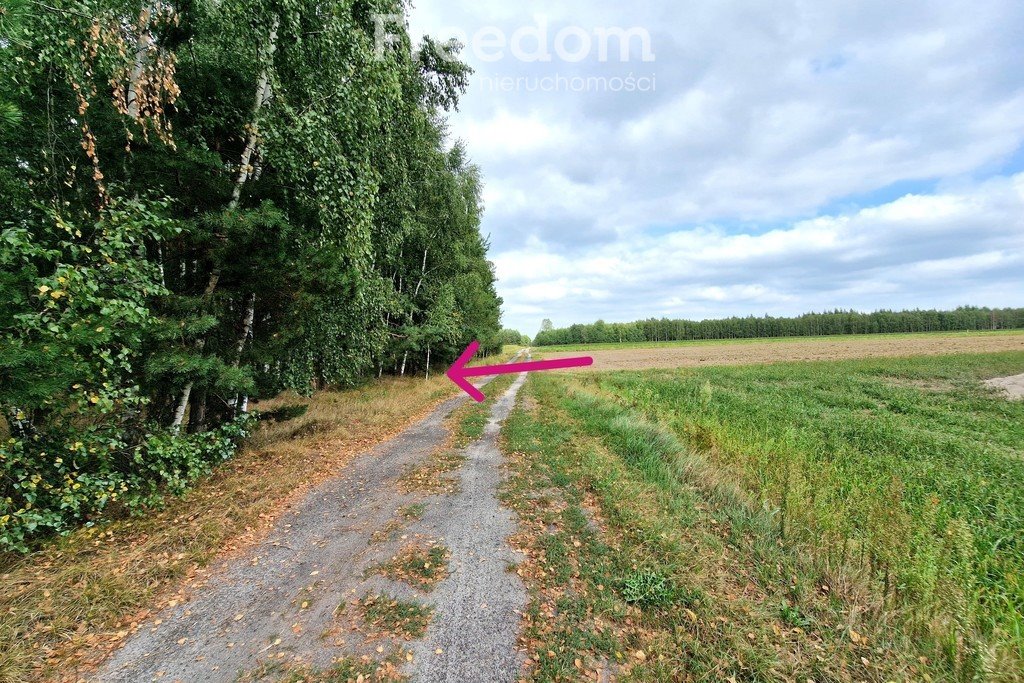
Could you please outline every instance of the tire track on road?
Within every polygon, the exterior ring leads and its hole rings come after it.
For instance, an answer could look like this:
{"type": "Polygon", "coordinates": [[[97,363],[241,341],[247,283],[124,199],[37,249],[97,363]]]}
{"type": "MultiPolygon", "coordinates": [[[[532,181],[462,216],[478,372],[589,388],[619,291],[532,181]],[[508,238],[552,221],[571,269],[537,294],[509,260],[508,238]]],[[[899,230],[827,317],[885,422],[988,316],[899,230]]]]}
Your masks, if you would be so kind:
{"type": "Polygon", "coordinates": [[[497,502],[502,456],[496,442],[501,422],[508,415],[527,376],[521,374],[494,405],[483,436],[465,449],[466,460],[458,470],[459,492],[435,496],[400,492],[397,480],[447,445],[450,435],[444,420],[468,398],[461,396],[442,403],[424,420],[352,461],[336,478],[323,483],[280,518],[267,539],[241,557],[225,561],[185,603],[167,609],[139,626],[91,679],[96,681],[133,682],[139,681],[228,682],[267,663],[325,669],[342,657],[380,657],[381,642],[412,650],[414,657],[404,668],[415,681],[512,681],[518,679],[522,658],[516,647],[521,612],[526,603],[526,590],[516,573],[507,570],[518,558],[506,542],[516,529],[515,516],[497,502]],[[411,644],[379,637],[353,619],[356,603],[365,596],[385,593],[434,605],[435,617],[423,640],[411,644]],[[374,574],[373,568],[395,556],[407,539],[438,539],[451,549],[450,575],[427,597],[410,586],[374,574]],[[422,519],[407,524],[399,539],[374,536],[396,517],[397,510],[413,503],[426,503],[422,519]]]}

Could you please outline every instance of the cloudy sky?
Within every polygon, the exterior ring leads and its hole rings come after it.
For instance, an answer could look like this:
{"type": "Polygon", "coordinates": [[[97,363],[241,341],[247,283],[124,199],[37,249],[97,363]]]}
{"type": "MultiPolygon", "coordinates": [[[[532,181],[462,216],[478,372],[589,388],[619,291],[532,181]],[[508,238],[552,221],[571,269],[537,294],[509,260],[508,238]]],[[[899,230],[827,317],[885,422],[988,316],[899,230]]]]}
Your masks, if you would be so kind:
{"type": "Polygon", "coordinates": [[[862,309],[1024,304],[1024,4],[1017,0],[671,0],[597,1],[417,0],[411,17],[414,34],[461,37],[468,46],[463,56],[477,70],[459,113],[451,118],[452,135],[463,139],[486,179],[484,232],[490,234],[507,325],[533,335],[546,317],[561,327],[575,322],[626,321],[657,315],[698,319],[739,314],[791,314],[839,307],[862,309]],[[625,55],[615,30],[630,31],[625,55]]]}

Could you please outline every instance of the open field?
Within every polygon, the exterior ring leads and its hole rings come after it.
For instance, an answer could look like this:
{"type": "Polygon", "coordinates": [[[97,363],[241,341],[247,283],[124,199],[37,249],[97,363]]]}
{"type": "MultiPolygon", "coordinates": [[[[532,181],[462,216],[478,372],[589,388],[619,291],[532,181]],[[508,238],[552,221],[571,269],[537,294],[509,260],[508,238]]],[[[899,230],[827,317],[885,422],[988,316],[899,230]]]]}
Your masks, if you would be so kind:
{"type": "Polygon", "coordinates": [[[982,384],[986,378],[1024,373],[1024,351],[1004,353],[538,376],[527,385],[529,398],[505,428],[508,448],[519,457],[511,496],[527,525],[534,519],[555,531],[523,542],[548,559],[529,583],[534,600],[526,638],[559,654],[553,662],[541,659],[536,679],[552,680],[571,671],[576,660],[608,667],[630,680],[779,680],[1021,680],[1024,647],[1024,405],[982,384]],[[538,504],[536,490],[558,491],[547,505],[538,504]]]}
{"type": "Polygon", "coordinates": [[[785,338],[684,342],[669,342],[658,344],[617,344],[564,347],[540,347],[536,352],[546,358],[556,358],[585,352],[594,358],[593,370],[624,370],[654,368],[698,367],[710,365],[743,365],[803,361],[831,360],[1020,351],[1024,350],[1024,331],[999,331],[966,333],[938,333],[798,338],[785,338]]]}
{"type": "Polygon", "coordinates": [[[650,342],[615,342],[542,346],[532,347],[538,351],[562,352],[569,351],[617,350],[643,348],[662,348],[748,344],[807,342],[827,340],[880,340],[919,339],[933,337],[953,338],[960,337],[975,337],[1024,335],[1024,329],[999,330],[899,333],[842,335],[824,335],[752,338],[708,339],[650,342]]]}

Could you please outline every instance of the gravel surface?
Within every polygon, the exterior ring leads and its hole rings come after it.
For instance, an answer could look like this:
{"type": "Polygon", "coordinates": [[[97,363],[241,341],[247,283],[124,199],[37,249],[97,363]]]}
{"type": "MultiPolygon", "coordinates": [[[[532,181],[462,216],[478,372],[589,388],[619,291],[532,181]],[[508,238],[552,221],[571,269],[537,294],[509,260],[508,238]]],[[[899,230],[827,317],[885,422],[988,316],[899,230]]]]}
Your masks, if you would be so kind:
{"type": "Polygon", "coordinates": [[[494,407],[482,438],[466,449],[467,460],[461,471],[459,493],[430,508],[424,521],[438,531],[451,551],[450,576],[435,592],[436,616],[424,639],[413,646],[415,661],[408,671],[414,680],[432,683],[451,681],[515,681],[523,661],[515,646],[520,614],[527,604],[525,588],[517,574],[508,568],[519,561],[506,542],[516,529],[515,515],[500,505],[495,493],[502,478],[501,465],[504,458],[496,442],[501,423],[513,408],[516,394],[526,378],[526,374],[520,376],[494,407]]]}
{"type": "Polygon", "coordinates": [[[526,590],[515,573],[506,570],[517,558],[506,542],[515,529],[514,515],[500,506],[496,497],[502,457],[495,440],[502,420],[509,413],[525,374],[496,402],[484,436],[466,449],[467,459],[456,475],[462,485],[454,495],[401,494],[396,481],[448,442],[444,419],[467,399],[463,396],[443,403],[423,421],[353,461],[339,477],[322,484],[280,520],[266,540],[241,557],[225,562],[188,602],[166,610],[142,625],[96,674],[94,681],[230,681],[269,662],[325,668],[336,658],[348,655],[381,657],[400,646],[415,653],[404,672],[421,681],[514,681],[522,663],[515,646],[520,614],[526,603],[526,590]],[[398,643],[373,633],[360,622],[357,602],[366,595],[383,593],[437,605],[435,617],[422,642],[398,643]],[[408,544],[439,540],[451,549],[450,574],[429,596],[369,571],[408,544]],[[378,534],[388,523],[401,518],[397,510],[417,501],[426,504],[425,515],[382,540],[378,534]]]}

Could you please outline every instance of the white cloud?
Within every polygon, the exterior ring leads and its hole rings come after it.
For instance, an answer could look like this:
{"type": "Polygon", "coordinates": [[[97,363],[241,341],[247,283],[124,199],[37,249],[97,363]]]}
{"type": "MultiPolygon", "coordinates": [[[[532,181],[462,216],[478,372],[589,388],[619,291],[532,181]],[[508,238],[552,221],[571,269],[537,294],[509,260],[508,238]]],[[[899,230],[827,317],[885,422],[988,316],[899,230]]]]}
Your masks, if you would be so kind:
{"type": "Polygon", "coordinates": [[[619,243],[595,245],[575,257],[535,248],[507,252],[499,256],[498,267],[506,300],[519,305],[509,309],[508,321],[532,332],[540,317],[551,317],[561,324],[598,319],[624,321],[658,314],[698,318],[752,313],[795,314],[807,310],[840,307],[873,308],[929,306],[950,307],[968,304],[1021,305],[1024,294],[1024,174],[965,187],[956,193],[905,197],[846,215],[825,216],[797,222],[768,232],[732,234],[713,228],[686,229],[660,236],[639,236],[619,243]]]}
{"type": "Polygon", "coordinates": [[[656,92],[496,92],[473,84],[451,126],[483,169],[487,189],[484,231],[492,236],[507,322],[533,333],[543,316],[561,323],[667,314],[693,317],[851,307],[1021,303],[1020,266],[1024,178],[1002,169],[1024,143],[1024,49],[1019,41],[1024,5],[1014,0],[891,3],[887,0],[756,3],[716,0],[621,3],[584,1],[419,0],[413,14],[413,31],[443,34],[452,26],[471,36],[483,26],[496,25],[507,35],[545,16],[553,36],[560,28],[643,27],[651,34],[656,62],[519,62],[509,57],[494,63],[473,62],[480,78],[656,76],[656,92]],[[888,186],[914,187],[914,194],[895,200],[888,186]]]}

